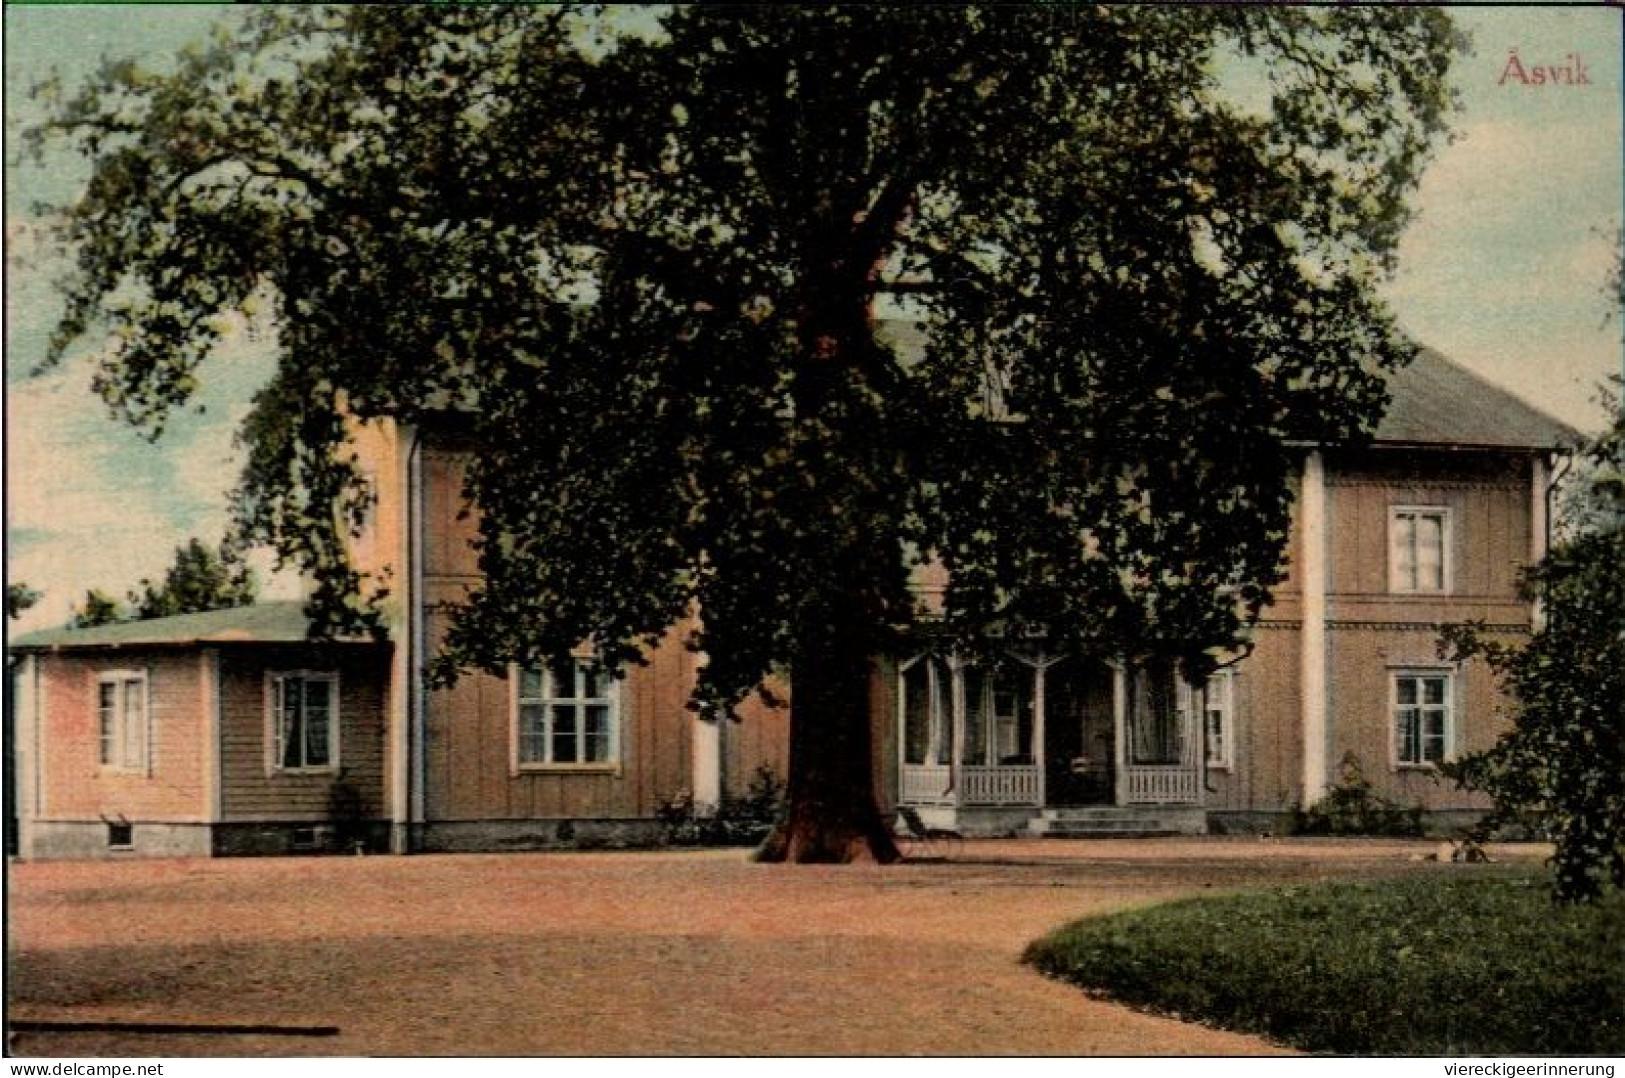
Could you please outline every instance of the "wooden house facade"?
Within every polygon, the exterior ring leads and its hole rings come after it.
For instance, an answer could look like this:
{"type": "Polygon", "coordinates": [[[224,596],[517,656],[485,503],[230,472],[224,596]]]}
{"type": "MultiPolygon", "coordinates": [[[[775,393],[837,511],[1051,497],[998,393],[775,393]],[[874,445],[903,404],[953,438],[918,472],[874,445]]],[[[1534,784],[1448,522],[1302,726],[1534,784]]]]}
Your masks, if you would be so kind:
{"type": "Polygon", "coordinates": [[[362,641],[309,644],[300,602],[287,602],[81,629],[32,633],[11,643],[19,766],[19,852],[23,857],[192,856],[379,848],[385,846],[385,737],[389,646],[362,641]]]}
{"type": "MultiPolygon", "coordinates": [[[[338,839],[405,852],[642,844],[662,841],[666,805],[710,806],[744,794],[763,769],[786,775],[788,712],[752,701],[736,722],[688,709],[698,663],[677,625],[642,665],[609,677],[578,658],[546,668],[466,675],[452,688],[428,688],[423,673],[447,627],[448,608],[478,579],[473,520],[464,512],[464,469],[473,451],[450,424],[418,428],[381,420],[355,430],[356,449],[378,498],[353,554],[359,567],[384,584],[391,644],[305,645],[295,603],[28,637],[15,641],[24,856],[81,856],[120,850],[198,855],[334,847],[338,839]],[[332,748],[305,759],[288,747],[288,716],[302,707],[331,732],[332,748]]],[[[1440,658],[1439,625],[1473,620],[1513,639],[1530,631],[1537,613],[1519,593],[1519,573],[1545,551],[1553,461],[1575,433],[1436,354],[1427,353],[1390,380],[1392,403],[1373,443],[1359,451],[1301,447],[1288,573],[1246,649],[1202,687],[1181,684],[1170,669],[1050,652],[1031,642],[986,668],[934,651],[876,657],[872,686],[876,778],[884,812],[908,804],[929,821],[973,834],[1078,834],[1280,829],[1289,815],[1355,775],[1378,797],[1423,808],[1432,827],[1444,830],[1487,807],[1438,779],[1439,762],[1492,744],[1507,720],[1498,687],[1487,667],[1440,658]]]]}

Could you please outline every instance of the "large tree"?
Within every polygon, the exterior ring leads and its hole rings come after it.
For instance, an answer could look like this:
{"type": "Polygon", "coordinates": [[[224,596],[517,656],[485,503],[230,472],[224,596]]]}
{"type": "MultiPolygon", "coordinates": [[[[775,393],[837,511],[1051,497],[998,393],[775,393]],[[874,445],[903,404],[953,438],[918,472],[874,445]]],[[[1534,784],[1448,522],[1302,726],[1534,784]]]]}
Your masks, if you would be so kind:
{"type": "Polygon", "coordinates": [[[343,556],[368,494],[345,444],[345,418],[460,410],[481,447],[468,474],[484,580],[457,609],[440,672],[558,655],[590,637],[609,665],[625,664],[696,608],[705,663],[699,706],[732,705],[777,670],[793,685],[789,818],[771,853],[797,861],[896,856],[871,790],[870,662],[921,623],[909,572],[930,557],[951,572],[938,631],[970,650],[989,636],[1044,633],[1053,649],[1175,659],[1194,677],[1240,638],[1280,575],[1295,445],[1355,440],[1373,427],[1384,401],[1382,374],[1410,356],[1373,290],[1405,221],[1404,201],[1450,104],[1443,78],[1458,39],[1440,11],[1407,7],[683,7],[642,11],[454,6],[267,11],[161,74],[117,63],[63,104],[42,136],[63,135],[96,162],[92,181],[63,217],[79,260],[57,346],[111,321],[101,392],[132,420],[153,427],[186,396],[228,310],[267,306],[282,361],[244,430],[252,454],[237,509],[246,535],[271,542],[322,581],[312,611],[332,627],[368,619],[367,588],[343,556]],[[901,351],[876,327],[886,309],[915,322],[924,343],[901,351]]]}

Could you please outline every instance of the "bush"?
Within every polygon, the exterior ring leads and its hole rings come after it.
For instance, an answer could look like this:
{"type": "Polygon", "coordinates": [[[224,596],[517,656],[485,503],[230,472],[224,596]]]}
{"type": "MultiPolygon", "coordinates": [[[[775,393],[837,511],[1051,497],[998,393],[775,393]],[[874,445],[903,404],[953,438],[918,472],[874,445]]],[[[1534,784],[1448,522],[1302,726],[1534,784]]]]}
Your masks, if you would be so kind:
{"type": "Polygon", "coordinates": [[[764,765],[758,768],[745,794],[739,797],[724,797],[713,814],[698,815],[691,792],[683,791],[668,800],[657,813],[665,825],[667,841],[672,845],[695,846],[752,846],[761,843],[783,814],[785,787],[771,767],[764,765]]]}
{"type": "Polygon", "coordinates": [[[1125,1003],[1270,1038],[1308,1051],[1347,1054],[1408,1055],[1494,1054],[1607,1055],[1625,1052],[1625,896],[1616,892],[1595,906],[1551,907],[1549,876],[1487,868],[1445,870],[1472,876],[1441,879],[1442,871],[1403,880],[1295,887],[1178,902],[1075,923],[1028,947],[1025,959],[1039,970],[1125,1003]]]}
{"type": "Polygon", "coordinates": [[[1422,835],[1422,806],[1404,807],[1373,793],[1371,783],[1365,778],[1357,757],[1350,753],[1341,760],[1339,784],[1331,788],[1323,799],[1306,809],[1295,810],[1292,826],[1293,833],[1302,835],[1377,836],[1412,837],[1422,835]]]}

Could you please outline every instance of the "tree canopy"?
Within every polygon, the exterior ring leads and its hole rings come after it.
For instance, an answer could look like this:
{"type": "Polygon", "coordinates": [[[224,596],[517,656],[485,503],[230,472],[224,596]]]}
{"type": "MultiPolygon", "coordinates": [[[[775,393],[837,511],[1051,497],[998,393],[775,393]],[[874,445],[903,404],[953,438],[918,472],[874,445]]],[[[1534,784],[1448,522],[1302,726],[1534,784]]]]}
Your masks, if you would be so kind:
{"type": "Polygon", "coordinates": [[[1443,79],[1459,40],[1441,11],[1411,7],[681,6],[629,16],[624,9],[454,5],[265,11],[245,39],[221,36],[164,75],[118,63],[63,102],[38,139],[64,138],[95,161],[93,180],[62,220],[79,259],[55,350],[104,325],[114,337],[97,385],[126,417],[153,430],[188,396],[228,312],[260,310],[273,327],[282,362],[244,429],[251,456],[237,508],[244,535],[271,543],[321,581],[312,613],[349,630],[373,616],[344,550],[368,497],[345,437],[347,418],[461,412],[481,447],[468,472],[483,580],[460,606],[438,667],[442,673],[561,653],[588,637],[618,666],[698,608],[703,705],[730,705],[779,668],[794,682],[791,793],[793,858],[848,857],[861,842],[884,858],[867,772],[867,662],[922,622],[908,574],[929,558],[951,574],[937,629],[970,651],[989,636],[1043,634],[1054,650],[1176,658],[1193,678],[1242,638],[1280,576],[1296,445],[1354,441],[1373,428],[1384,401],[1382,374],[1411,355],[1372,288],[1391,261],[1409,193],[1451,103],[1443,79]],[[917,326],[922,345],[902,350],[876,324],[888,312],[917,326]]]}

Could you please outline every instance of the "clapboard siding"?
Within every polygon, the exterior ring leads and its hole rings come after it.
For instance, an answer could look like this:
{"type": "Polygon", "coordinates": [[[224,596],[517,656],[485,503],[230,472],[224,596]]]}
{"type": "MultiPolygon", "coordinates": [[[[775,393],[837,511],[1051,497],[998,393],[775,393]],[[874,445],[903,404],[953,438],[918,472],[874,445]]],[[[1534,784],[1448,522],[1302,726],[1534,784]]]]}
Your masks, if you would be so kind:
{"type": "Polygon", "coordinates": [[[266,645],[221,650],[221,740],[222,808],[225,820],[322,820],[331,814],[337,784],[344,782],[359,796],[363,814],[374,818],[384,816],[385,690],[388,673],[388,649],[361,645],[300,646],[266,645]],[[267,695],[267,674],[297,670],[337,673],[339,681],[339,774],[288,774],[269,767],[266,739],[270,736],[267,695]]]}
{"type": "Polygon", "coordinates": [[[1302,793],[1302,740],[1299,653],[1301,634],[1295,624],[1267,623],[1256,631],[1253,653],[1236,666],[1234,675],[1232,729],[1232,767],[1208,771],[1206,805],[1215,810],[1283,811],[1300,802],[1302,793]]]}
{"type": "Polygon", "coordinates": [[[111,649],[40,656],[46,723],[41,750],[43,760],[41,820],[94,821],[101,819],[161,822],[188,822],[205,820],[208,809],[205,786],[202,665],[196,651],[181,653],[158,650],[111,649]],[[150,767],[147,773],[118,771],[100,766],[97,685],[102,672],[142,670],[147,674],[150,767]]]}
{"type": "Polygon", "coordinates": [[[725,795],[736,797],[746,794],[762,768],[768,769],[779,783],[785,782],[788,774],[789,724],[788,691],[783,685],[775,683],[771,689],[781,706],[771,706],[754,694],[736,708],[736,720],[724,720],[722,735],[722,765],[725,795]]]}
{"type": "MultiPolygon", "coordinates": [[[[1428,809],[1483,809],[1490,805],[1486,798],[1461,793],[1429,767],[1398,767],[1394,753],[1394,720],[1391,712],[1390,681],[1396,668],[1440,668],[1437,630],[1421,627],[1410,630],[1377,631],[1354,629],[1329,632],[1329,720],[1331,744],[1328,760],[1334,783],[1340,780],[1338,769],[1344,761],[1354,762],[1377,795],[1407,806],[1419,804],[1428,809]]],[[[1455,670],[1455,740],[1451,749],[1456,755],[1489,749],[1508,723],[1493,674],[1478,660],[1455,670]]]]}
{"type": "MultiPolygon", "coordinates": [[[[695,679],[695,656],[682,646],[675,632],[648,654],[648,666],[629,668],[619,680],[620,754],[617,766],[603,770],[515,771],[513,764],[513,719],[508,679],[484,673],[465,674],[453,687],[433,690],[428,697],[425,746],[427,815],[437,821],[648,817],[691,785],[691,714],[686,707],[695,679]]],[[[429,638],[433,647],[446,631],[447,612],[435,608],[428,616],[429,638]]]]}

